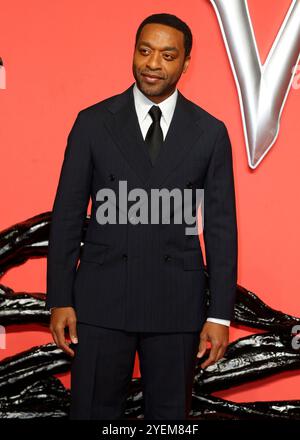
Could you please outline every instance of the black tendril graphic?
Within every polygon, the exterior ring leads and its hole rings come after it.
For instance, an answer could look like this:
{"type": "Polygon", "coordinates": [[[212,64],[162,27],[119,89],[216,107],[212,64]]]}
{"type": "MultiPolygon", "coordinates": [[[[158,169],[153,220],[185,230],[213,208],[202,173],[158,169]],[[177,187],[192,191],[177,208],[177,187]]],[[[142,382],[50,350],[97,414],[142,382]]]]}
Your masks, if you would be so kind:
{"type": "MultiPolygon", "coordinates": [[[[190,420],[261,419],[282,419],[295,420],[300,419],[300,400],[260,401],[238,403],[213,396],[215,392],[269,377],[273,378],[280,372],[300,369],[300,349],[292,347],[293,327],[300,324],[300,318],[286,314],[267,305],[254,293],[238,285],[232,326],[242,326],[265,331],[240,338],[229,344],[223,358],[203,370],[200,366],[204,358],[197,360],[192,397],[190,420]]],[[[34,347],[0,361],[0,418],[68,418],[70,402],[70,391],[53,375],[70,371],[71,358],[53,343],[34,347]]],[[[25,263],[28,259],[47,257],[49,227],[51,220],[51,212],[46,212],[14,225],[0,233],[0,275],[3,276],[9,269],[25,263]]],[[[35,323],[45,329],[49,324],[50,313],[45,308],[45,293],[15,292],[7,286],[0,284],[0,324],[4,326],[17,325],[35,323]]],[[[125,416],[129,419],[143,418],[143,398],[140,378],[132,378],[131,384],[126,403],[125,416]]],[[[90,219],[87,215],[83,233],[83,240],[90,219]]],[[[209,290],[206,286],[207,301],[209,302],[209,290]]],[[[205,271],[207,282],[209,274],[205,271]]],[[[207,349],[205,357],[210,354],[207,349]]]]}

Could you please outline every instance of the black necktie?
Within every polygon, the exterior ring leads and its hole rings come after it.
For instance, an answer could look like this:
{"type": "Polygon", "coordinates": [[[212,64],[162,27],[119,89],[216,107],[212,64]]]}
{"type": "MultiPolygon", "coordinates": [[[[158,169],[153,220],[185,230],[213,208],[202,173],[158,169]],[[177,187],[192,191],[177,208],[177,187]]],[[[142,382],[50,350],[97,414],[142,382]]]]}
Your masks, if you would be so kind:
{"type": "Polygon", "coordinates": [[[161,113],[162,114],[161,110],[158,105],[154,105],[150,108],[149,113],[153,121],[147,133],[145,140],[148,145],[151,161],[153,166],[154,164],[155,160],[158,155],[161,146],[163,142],[163,133],[160,124],[161,113]]]}

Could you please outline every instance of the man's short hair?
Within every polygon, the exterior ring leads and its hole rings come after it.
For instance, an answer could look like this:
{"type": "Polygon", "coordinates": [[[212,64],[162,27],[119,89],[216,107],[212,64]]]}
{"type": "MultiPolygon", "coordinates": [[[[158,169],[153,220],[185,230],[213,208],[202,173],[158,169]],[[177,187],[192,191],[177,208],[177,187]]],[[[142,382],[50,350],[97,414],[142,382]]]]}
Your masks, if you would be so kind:
{"type": "Polygon", "coordinates": [[[154,14],[147,17],[142,21],[138,28],[136,33],[135,44],[136,45],[143,27],[147,24],[154,23],[167,25],[177,29],[182,32],[183,32],[184,36],[185,58],[190,54],[192,47],[192,33],[188,25],[176,16],[171,14],[165,13],[160,13],[158,14],[154,14]]]}

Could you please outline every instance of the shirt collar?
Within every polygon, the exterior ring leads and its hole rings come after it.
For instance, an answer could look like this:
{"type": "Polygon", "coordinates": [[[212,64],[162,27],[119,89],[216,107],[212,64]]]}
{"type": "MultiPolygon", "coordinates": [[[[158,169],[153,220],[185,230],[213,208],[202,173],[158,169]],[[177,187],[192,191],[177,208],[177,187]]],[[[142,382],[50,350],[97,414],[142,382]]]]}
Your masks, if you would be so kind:
{"type": "Polygon", "coordinates": [[[153,105],[158,105],[162,112],[162,116],[167,124],[168,126],[170,123],[175,109],[177,98],[178,92],[177,87],[175,90],[170,96],[158,104],[155,103],[145,96],[140,90],[137,86],[136,81],[133,88],[134,102],[135,100],[135,106],[139,122],[141,123],[145,118],[147,116],[148,112],[153,105]]]}

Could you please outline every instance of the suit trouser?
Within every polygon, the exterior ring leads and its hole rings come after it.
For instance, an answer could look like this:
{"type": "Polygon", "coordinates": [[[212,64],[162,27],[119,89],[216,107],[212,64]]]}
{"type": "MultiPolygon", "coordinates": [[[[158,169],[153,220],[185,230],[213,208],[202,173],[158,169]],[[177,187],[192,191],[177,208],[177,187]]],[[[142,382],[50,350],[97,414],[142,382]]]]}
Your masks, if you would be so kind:
{"type": "Polygon", "coordinates": [[[91,419],[95,420],[108,419],[125,419],[124,411],[133,371],[136,351],[139,357],[143,398],[143,410],[145,419],[187,419],[190,410],[197,352],[199,344],[200,332],[166,333],[155,333],[129,332],[122,330],[105,328],[77,322],[78,343],[73,345],[75,354],[71,361],[71,394],[70,419],[91,419]]]}

